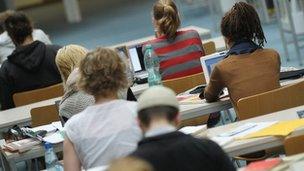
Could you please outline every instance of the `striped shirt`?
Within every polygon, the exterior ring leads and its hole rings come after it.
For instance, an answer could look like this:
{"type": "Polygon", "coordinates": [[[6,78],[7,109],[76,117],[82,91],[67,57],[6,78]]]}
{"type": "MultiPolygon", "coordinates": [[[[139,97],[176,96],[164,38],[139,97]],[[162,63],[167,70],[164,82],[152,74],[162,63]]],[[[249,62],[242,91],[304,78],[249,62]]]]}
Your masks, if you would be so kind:
{"type": "Polygon", "coordinates": [[[202,42],[199,35],[197,31],[193,30],[188,30],[186,31],[177,31],[177,37],[172,41],[170,41],[164,36],[158,38],[150,41],[145,44],[150,44],[154,50],[155,54],[159,57],[160,61],[160,73],[163,80],[172,79],[191,75],[196,74],[202,72],[202,69],[200,61],[200,57],[204,56],[204,52],[202,46],[202,42]]]}

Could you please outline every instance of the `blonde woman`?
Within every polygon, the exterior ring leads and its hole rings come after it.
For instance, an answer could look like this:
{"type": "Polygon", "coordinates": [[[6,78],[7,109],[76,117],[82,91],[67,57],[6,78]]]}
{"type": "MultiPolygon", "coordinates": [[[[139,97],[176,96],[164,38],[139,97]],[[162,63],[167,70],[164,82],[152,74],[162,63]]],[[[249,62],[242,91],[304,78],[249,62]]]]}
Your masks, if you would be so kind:
{"type": "Polygon", "coordinates": [[[195,74],[202,72],[202,69],[200,61],[200,57],[204,56],[204,52],[202,48],[202,43],[198,32],[194,30],[190,30],[178,31],[181,23],[177,7],[173,0],[158,0],[154,5],[152,11],[152,18],[157,38],[146,43],[153,45],[152,46],[156,54],[160,60],[160,73],[163,80],[177,78],[195,74]]]}
{"type": "MultiPolygon", "coordinates": [[[[93,96],[88,94],[83,91],[79,90],[76,84],[79,77],[78,68],[81,60],[83,60],[88,52],[88,50],[78,45],[69,45],[60,49],[57,54],[56,59],[56,64],[60,72],[62,78],[65,91],[65,94],[59,105],[59,113],[62,118],[66,121],[74,115],[81,112],[88,106],[94,104],[95,101],[93,96]]],[[[126,99],[132,101],[137,101],[133,94],[130,88],[128,89],[123,89],[118,92],[118,97],[122,99],[126,99]]]]}
{"type": "Polygon", "coordinates": [[[81,60],[84,59],[88,51],[87,49],[78,45],[69,45],[60,49],[57,54],[56,59],[56,64],[62,77],[65,93],[59,105],[59,114],[65,121],[70,118],[74,115],[84,110],[88,106],[94,104],[94,97],[78,89],[76,82],[79,76],[78,72],[78,68],[81,60]]]}
{"type": "Polygon", "coordinates": [[[131,152],[135,150],[137,146],[137,142],[141,139],[141,132],[138,126],[136,118],[136,103],[124,100],[118,98],[117,94],[119,90],[127,87],[127,79],[125,73],[125,66],[116,52],[112,50],[104,48],[99,48],[89,53],[81,62],[79,70],[80,76],[78,83],[80,89],[93,96],[95,100],[95,104],[86,108],[84,111],[74,116],[66,123],[65,128],[66,138],[64,144],[64,166],[66,171],[80,171],[82,166],[85,170],[100,166],[108,165],[111,160],[126,156],[131,152]]]}

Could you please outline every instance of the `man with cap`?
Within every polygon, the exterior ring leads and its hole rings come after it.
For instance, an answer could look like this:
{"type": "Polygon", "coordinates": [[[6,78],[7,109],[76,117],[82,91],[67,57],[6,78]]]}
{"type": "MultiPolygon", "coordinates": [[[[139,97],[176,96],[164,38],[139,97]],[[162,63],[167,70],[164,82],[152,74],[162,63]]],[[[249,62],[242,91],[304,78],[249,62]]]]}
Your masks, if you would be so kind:
{"type": "Polygon", "coordinates": [[[143,93],[138,100],[138,116],[139,124],[144,134],[145,138],[139,142],[137,150],[130,155],[146,160],[154,167],[155,171],[195,171],[199,170],[210,171],[234,171],[235,169],[231,161],[221,148],[215,142],[205,139],[199,139],[195,138],[190,135],[183,134],[182,132],[177,131],[176,127],[179,122],[179,104],[175,94],[171,89],[160,86],[154,86],[143,93]]]}

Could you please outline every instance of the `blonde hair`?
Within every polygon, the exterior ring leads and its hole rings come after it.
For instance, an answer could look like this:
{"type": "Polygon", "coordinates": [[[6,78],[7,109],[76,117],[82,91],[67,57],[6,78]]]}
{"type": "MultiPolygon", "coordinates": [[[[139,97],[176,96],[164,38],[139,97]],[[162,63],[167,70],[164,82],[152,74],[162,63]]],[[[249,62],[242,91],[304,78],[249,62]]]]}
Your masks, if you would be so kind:
{"type": "Polygon", "coordinates": [[[181,22],[179,16],[178,10],[173,0],[159,0],[154,4],[153,9],[153,16],[157,26],[159,32],[166,35],[168,39],[175,39],[177,30],[180,26],[181,22]]]}
{"type": "Polygon", "coordinates": [[[110,165],[108,171],[122,171],[120,170],[129,171],[153,171],[153,169],[151,165],[147,162],[143,160],[133,157],[126,157],[113,161],[110,165]]]}
{"type": "Polygon", "coordinates": [[[63,47],[57,52],[56,59],[56,64],[60,73],[64,84],[65,84],[69,76],[74,69],[79,67],[80,61],[85,58],[86,55],[88,51],[87,49],[81,46],[77,45],[69,45],[63,47]]]}
{"type": "Polygon", "coordinates": [[[79,69],[80,77],[78,81],[78,87],[87,93],[94,96],[101,96],[105,97],[113,93],[117,94],[118,90],[122,89],[127,87],[127,80],[125,72],[125,65],[118,55],[114,50],[106,48],[97,48],[97,49],[87,54],[87,56],[81,61],[79,69]]]}

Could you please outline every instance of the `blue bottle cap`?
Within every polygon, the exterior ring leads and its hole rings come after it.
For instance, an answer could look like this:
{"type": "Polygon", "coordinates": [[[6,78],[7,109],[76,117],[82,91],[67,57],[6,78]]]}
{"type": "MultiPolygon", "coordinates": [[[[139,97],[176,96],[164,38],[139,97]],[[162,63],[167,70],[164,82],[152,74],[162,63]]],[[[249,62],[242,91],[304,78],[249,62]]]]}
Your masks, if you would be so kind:
{"type": "Polygon", "coordinates": [[[48,142],[47,141],[44,145],[45,149],[49,149],[53,148],[52,144],[48,142]]]}

